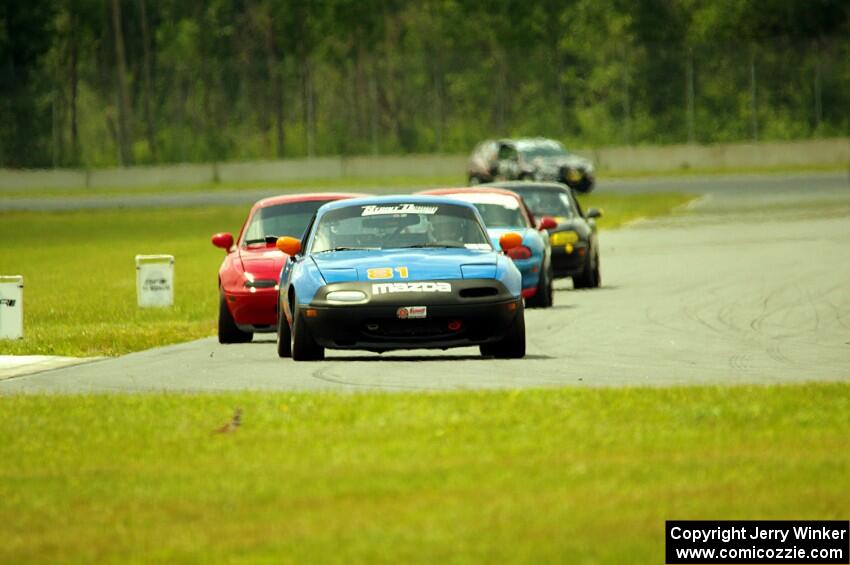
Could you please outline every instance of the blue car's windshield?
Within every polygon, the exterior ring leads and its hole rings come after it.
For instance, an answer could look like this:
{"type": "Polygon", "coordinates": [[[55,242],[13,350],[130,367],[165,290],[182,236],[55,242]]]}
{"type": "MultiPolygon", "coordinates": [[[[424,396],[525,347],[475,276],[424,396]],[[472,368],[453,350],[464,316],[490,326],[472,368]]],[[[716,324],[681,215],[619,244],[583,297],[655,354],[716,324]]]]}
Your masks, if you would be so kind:
{"type": "Polygon", "coordinates": [[[471,203],[477,208],[487,228],[530,227],[520,207],[519,201],[513,196],[483,192],[461,192],[446,195],[452,198],[471,203]]]}
{"type": "Polygon", "coordinates": [[[387,249],[429,247],[452,247],[478,249],[492,249],[486,233],[472,210],[466,207],[440,203],[434,204],[417,202],[413,203],[400,201],[373,205],[348,206],[329,211],[322,215],[315,229],[310,252],[315,253],[337,250],[364,249],[387,249]]]}
{"type": "Polygon", "coordinates": [[[483,219],[485,224],[488,228],[509,227],[527,227],[523,215],[518,207],[511,208],[500,204],[486,203],[474,203],[483,219]]]}
{"type": "Polygon", "coordinates": [[[268,236],[273,243],[275,236],[289,236],[301,238],[315,212],[323,205],[327,203],[326,199],[282,204],[260,208],[254,214],[243,236],[243,245],[264,242],[268,236]]]}

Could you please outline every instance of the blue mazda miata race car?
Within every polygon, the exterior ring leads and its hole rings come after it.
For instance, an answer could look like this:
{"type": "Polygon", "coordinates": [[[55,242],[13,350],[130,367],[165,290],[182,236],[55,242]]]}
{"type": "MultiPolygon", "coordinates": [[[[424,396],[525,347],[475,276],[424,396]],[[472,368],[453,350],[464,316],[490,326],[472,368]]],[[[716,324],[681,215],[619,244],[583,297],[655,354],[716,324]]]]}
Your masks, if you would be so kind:
{"type": "Polygon", "coordinates": [[[421,196],[389,196],[351,199],[322,205],[301,240],[284,236],[277,241],[278,248],[290,257],[280,273],[277,354],[297,360],[322,360],[326,348],[383,351],[401,349],[479,346],[482,355],[516,359],[525,356],[525,329],[521,274],[511,259],[502,253],[523,243],[519,234],[507,233],[500,239],[501,250],[495,250],[473,204],[443,197],[421,196]]]}
{"type": "Polygon", "coordinates": [[[522,237],[522,244],[509,250],[507,254],[515,263],[522,275],[522,293],[527,307],[552,307],[554,298],[553,285],[554,279],[552,261],[552,252],[547,231],[558,225],[552,217],[543,216],[539,225],[535,226],[533,217],[518,194],[501,188],[491,188],[471,187],[428,190],[419,194],[439,195],[469,202],[475,205],[482,217],[493,244],[497,246],[502,235],[507,232],[515,232],[522,237]]]}

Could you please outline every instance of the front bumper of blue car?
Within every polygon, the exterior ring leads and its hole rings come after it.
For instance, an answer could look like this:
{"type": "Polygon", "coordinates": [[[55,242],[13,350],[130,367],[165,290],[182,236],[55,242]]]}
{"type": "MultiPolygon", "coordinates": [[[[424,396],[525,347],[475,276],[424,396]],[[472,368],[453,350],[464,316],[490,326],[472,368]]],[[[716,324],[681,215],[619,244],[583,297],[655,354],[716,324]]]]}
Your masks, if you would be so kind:
{"type": "Polygon", "coordinates": [[[308,306],[301,306],[301,314],[313,338],[321,346],[333,349],[362,349],[376,351],[421,348],[447,348],[471,346],[497,341],[506,335],[522,306],[520,297],[511,295],[500,282],[490,279],[463,279],[465,280],[374,283],[355,282],[330,284],[320,289],[308,306]],[[327,296],[341,296],[340,291],[350,293],[349,298],[359,293],[364,297],[360,300],[347,303],[331,300],[327,296]]]}

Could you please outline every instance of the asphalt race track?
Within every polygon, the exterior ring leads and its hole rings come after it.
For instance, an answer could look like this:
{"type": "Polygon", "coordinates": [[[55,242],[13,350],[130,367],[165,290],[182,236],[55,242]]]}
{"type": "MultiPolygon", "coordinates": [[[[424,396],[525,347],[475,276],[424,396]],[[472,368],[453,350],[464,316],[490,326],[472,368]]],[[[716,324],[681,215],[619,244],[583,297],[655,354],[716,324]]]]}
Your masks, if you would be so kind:
{"type": "MultiPolygon", "coordinates": [[[[765,174],[669,177],[633,179],[599,180],[597,190],[616,193],[659,192],[684,192],[698,194],[719,193],[785,193],[796,194],[805,186],[807,194],[848,188],[848,173],[826,172],[822,173],[802,173],[779,175],[765,174]]],[[[131,188],[126,195],[76,195],[21,197],[5,197],[0,191],[0,211],[52,211],[86,209],[179,207],[192,207],[208,205],[244,205],[249,206],[259,199],[280,194],[280,189],[270,186],[266,188],[231,190],[225,189],[202,192],[187,192],[144,194],[133,194],[131,188]]],[[[374,187],[333,188],[333,192],[393,193],[398,191],[386,186],[374,187]]],[[[404,190],[410,192],[435,187],[428,185],[404,190]]],[[[322,189],[312,188],[305,191],[316,191],[322,189]]]]}
{"type": "Polygon", "coordinates": [[[209,391],[247,389],[335,390],[350,391],[376,389],[392,391],[464,388],[534,387],[567,385],[594,386],[772,383],[817,380],[850,380],[850,187],[845,173],[806,176],[672,179],[601,184],[599,189],[622,192],[669,190],[703,193],[704,197],[682,214],[601,234],[603,288],[576,292],[569,281],[560,281],[553,310],[527,310],[528,354],[525,360],[507,361],[480,358],[476,349],[384,353],[329,351],[325,362],[300,363],[276,358],[273,335],[259,334],[252,344],[221,346],[212,338],[0,381],[0,393],[57,392],[209,391]]]}

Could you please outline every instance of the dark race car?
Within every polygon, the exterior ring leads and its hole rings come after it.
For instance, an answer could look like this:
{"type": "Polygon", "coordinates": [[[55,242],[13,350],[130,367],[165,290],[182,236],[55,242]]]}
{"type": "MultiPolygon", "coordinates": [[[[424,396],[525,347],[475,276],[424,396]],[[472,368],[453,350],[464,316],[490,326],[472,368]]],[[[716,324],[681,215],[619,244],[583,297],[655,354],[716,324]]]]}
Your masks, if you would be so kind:
{"type": "Polygon", "coordinates": [[[602,215],[600,210],[593,208],[583,211],[571,189],[563,184],[555,183],[529,182],[516,181],[512,182],[493,183],[488,185],[508,189],[520,195],[535,217],[552,216],[557,222],[557,227],[549,230],[551,247],[551,259],[555,277],[560,278],[571,277],[575,288],[597,288],[601,283],[598,234],[595,219],[602,215]]]}
{"type": "Polygon", "coordinates": [[[542,138],[520,138],[483,141],[475,148],[469,162],[468,171],[468,178],[471,185],[487,182],[506,180],[528,180],[561,182],[580,192],[590,192],[595,187],[595,171],[591,161],[567,151],[558,141],[542,138]]]}
{"type": "Polygon", "coordinates": [[[251,341],[254,332],[274,332],[277,326],[276,300],[278,279],[286,257],[275,245],[278,235],[302,234],[318,208],[327,202],[363,195],[343,193],[314,193],[279,196],[260,200],[252,207],[236,241],[231,233],[217,233],[212,238],[212,244],[228,251],[218,273],[219,301],[218,337],[220,343],[241,343],[251,341]]]}
{"type": "MultiPolygon", "coordinates": [[[[362,349],[380,352],[394,349],[441,348],[479,346],[482,355],[516,359],[525,356],[525,331],[520,272],[511,259],[493,247],[477,210],[471,203],[433,196],[386,196],[332,202],[321,207],[303,239],[281,237],[276,245],[290,257],[281,274],[279,296],[278,355],[298,361],[323,359],[325,349],[362,349]]],[[[512,249],[523,242],[517,233],[507,233],[499,240],[502,250],[512,249]]]]}

